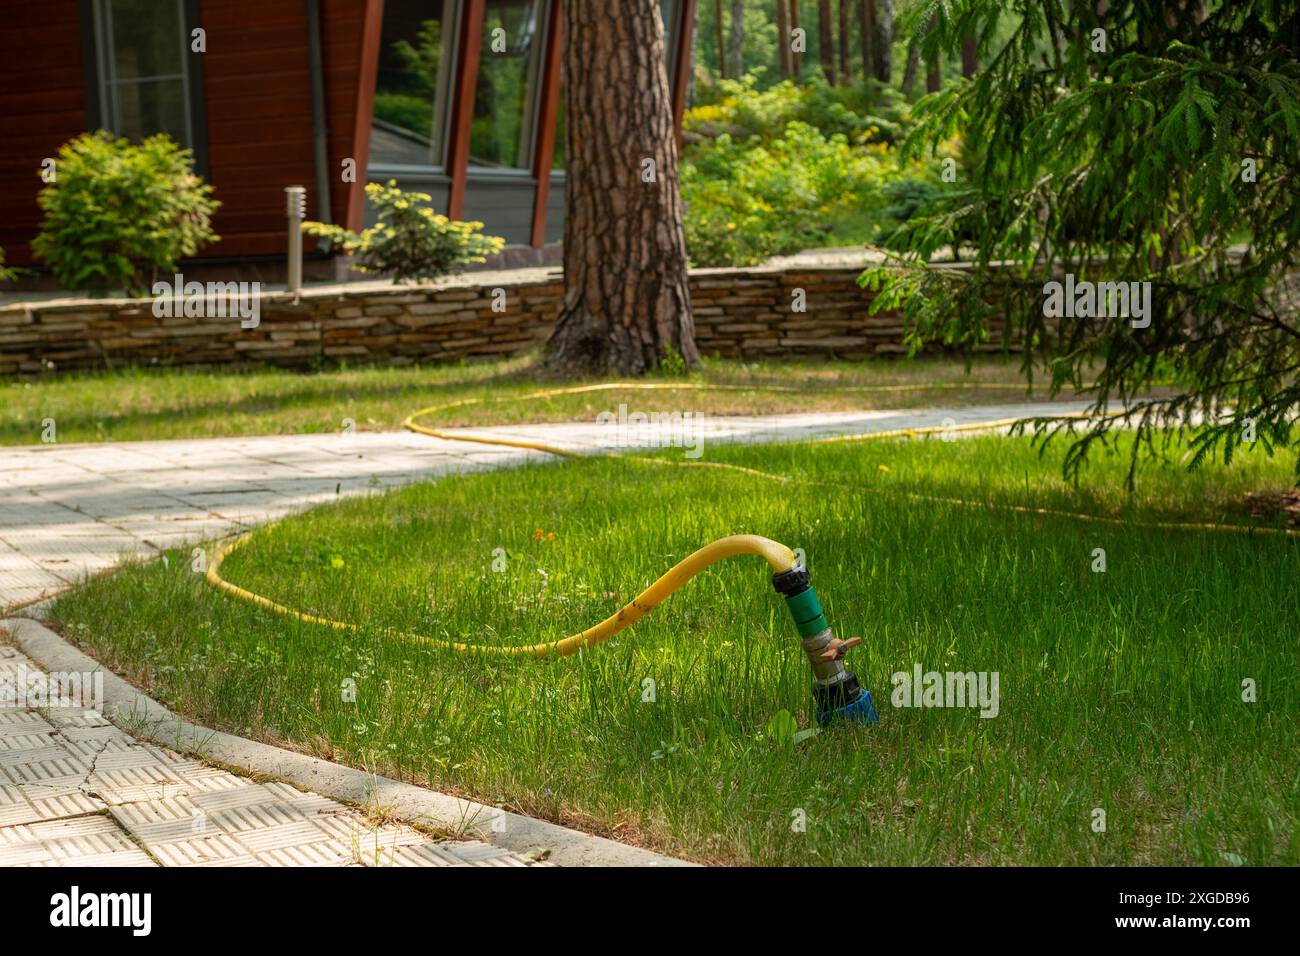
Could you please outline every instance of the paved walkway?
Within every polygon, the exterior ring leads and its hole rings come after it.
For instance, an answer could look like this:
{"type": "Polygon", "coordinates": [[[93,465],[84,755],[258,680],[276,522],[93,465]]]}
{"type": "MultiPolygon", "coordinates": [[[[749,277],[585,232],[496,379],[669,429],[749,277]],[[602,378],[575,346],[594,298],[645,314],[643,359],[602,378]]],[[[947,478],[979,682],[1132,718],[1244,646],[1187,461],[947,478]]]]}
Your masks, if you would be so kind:
{"type": "MultiPolygon", "coordinates": [[[[287,784],[258,782],[129,735],[92,708],[5,703],[3,691],[43,680],[41,668],[15,648],[0,642],[0,866],[387,865],[529,865],[530,860],[484,842],[433,839],[405,825],[371,823],[361,812],[287,784]]],[[[0,610],[36,601],[129,557],[224,535],[320,502],[443,474],[495,467],[550,455],[397,432],[107,444],[49,445],[5,449],[0,458],[0,610]]],[[[1007,406],[705,419],[702,446],[721,441],[774,441],[955,424],[1082,410],[1083,402],[1007,406]]],[[[610,449],[611,429],[583,423],[507,427],[491,433],[593,453],[610,449]]],[[[619,437],[632,445],[646,442],[650,429],[633,427],[619,437]]]]}

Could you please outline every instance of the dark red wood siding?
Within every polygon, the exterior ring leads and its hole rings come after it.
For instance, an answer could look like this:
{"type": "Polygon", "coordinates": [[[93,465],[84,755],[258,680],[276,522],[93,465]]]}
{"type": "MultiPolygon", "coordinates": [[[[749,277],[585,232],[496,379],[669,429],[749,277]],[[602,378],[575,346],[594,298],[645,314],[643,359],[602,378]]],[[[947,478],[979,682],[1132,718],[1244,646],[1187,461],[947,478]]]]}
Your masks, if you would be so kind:
{"type": "MultiPolygon", "coordinates": [[[[200,23],[207,35],[204,72],[209,178],[222,205],[213,223],[222,240],[201,251],[201,257],[276,255],[285,251],[285,185],[307,186],[309,217],[317,218],[307,20],[304,0],[200,0],[200,23]]],[[[44,0],[40,3],[6,3],[0,36],[0,243],[10,264],[31,264],[29,245],[42,220],[36,201],[41,161],[88,127],[79,3],[75,0],[44,0]]],[[[353,188],[340,179],[341,162],[346,156],[361,159],[360,177],[364,185],[364,144],[356,144],[358,108],[369,106],[359,95],[363,29],[368,2],[373,15],[379,0],[320,0],[331,204],[334,221],[345,221],[353,188]]]]}
{"type": "Polygon", "coordinates": [[[54,157],[62,144],[86,129],[86,103],[77,0],[48,0],[42,3],[4,3],[0,42],[0,245],[9,264],[31,264],[29,244],[36,233],[42,218],[35,199],[43,184],[39,175],[43,158],[54,157]]]}
{"type": "MultiPolygon", "coordinates": [[[[210,178],[223,205],[213,223],[222,240],[206,251],[218,256],[283,254],[286,228],[284,187],[295,184],[307,186],[309,218],[319,218],[314,159],[307,21],[304,0],[202,0],[201,23],[207,32],[208,52],[204,60],[210,178]]],[[[342,159],[357,156],[354,139],[365,0],[321,0],[322,59],[324,63],[331,207],[336,222],[344,218],[349,190],[340,175],[342,159]]]]}

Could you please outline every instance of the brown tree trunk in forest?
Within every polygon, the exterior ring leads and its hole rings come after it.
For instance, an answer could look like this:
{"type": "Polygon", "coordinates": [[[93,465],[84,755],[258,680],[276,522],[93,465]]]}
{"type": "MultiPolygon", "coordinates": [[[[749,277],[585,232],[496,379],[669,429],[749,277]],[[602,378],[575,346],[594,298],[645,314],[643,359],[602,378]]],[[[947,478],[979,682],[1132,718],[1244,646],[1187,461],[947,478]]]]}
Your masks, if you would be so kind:
{"type": "MultiPolygon", "coordinates": [[[[800,27],[799,0],[788,0],[792,43],[794,34],[800,27]]],[[[798,50],[792,50],[792,66],[794,77],[798,80],[802,79],[803,50],[807,47],[803,46],[798,50]]]]}
{"type": "Polygon", "coordinates": [[[832,21],[831,0],[818,0],[818,23],[819,57],[827,82],[834,86],[836,81],[835,58],[835,52],[832,21]]]}
{"type": "Polygon", "coordinates": [[[977,53],[977,39],[973,33],[963,37],[961,49],[962,69],[962,76],[968,79],[973,78],[978,68],[977,53]]]}
{"type": "Polygon", "coordinates": [[[729,67],[731,75],[736,78],[743,76],[743,55],[744,33],[743,17],[744,11],[744,0],[731,0],[730,11],[729,56],[729,67]]]}
{"type": "Polygon", "coordinates": [[[566,211],[563,242],[564,294],[548,348],[547,367],[560,372],[642,374],[657,365],[671,346],[692,366],[698,363],[688,285],[687,263],[671,97],[665,61],[665,39],[656,0],[566,0],[563,6],[566,113],[566,211]]]}
{"type": "Polygon", "coordinates": [[[841,84],[850,85],[852,81],[852,74],[850,64],[850,12],[849,5],[853,0],[838,0],[839,38],[839,71],[841,84]]]}
{"type": "Polygon", "coordinates": [[[791,77],[793,73],[791,58],[791,28],[788,9],[786,0],[776,0],[776,14],[778,59],[781,78],[786,79],[791,77]]]}
{"type": "Polygon", "coordinates": [[[864,81],[869,79],[875,75],[873,48],[876,29],[875,22],[875,0],[858,0],[859,28],[863,75],[864,81]]]}
{"type": "Polygon", "coordinates": [[[873,37],[874,49],[874,59],[877,79],[884,83],[892,82],[892,54],[894,9],[892,0],[875,0],[875,17],[876,29],[873,37]]]}
{"type": "MultiPolygon", "coordinates": [[[[939,91],[941,87],[941,83],[940,62],[937,54],[929,59],[926,80],[926,88],[928,93],[933,93],[939,91]]],[[[937,18],[932,17],[929,23],[928,30],[933,30],[937,28],[937,18]]]]}
{"type": "Polygon", "coordinates": [[[909,41],[907,55],[901,83],[901,88],[905,95],[909,97],[913,94],[920,58],[920,44],[914,35],[909,41]]]}
{"type": "Polygon", "coordinates": [[[716,31],[718,62],[718,72],[719,78],[727,78],[726,59],[725,30],[723,11],[723,0],[715,0],[716,31]]]}

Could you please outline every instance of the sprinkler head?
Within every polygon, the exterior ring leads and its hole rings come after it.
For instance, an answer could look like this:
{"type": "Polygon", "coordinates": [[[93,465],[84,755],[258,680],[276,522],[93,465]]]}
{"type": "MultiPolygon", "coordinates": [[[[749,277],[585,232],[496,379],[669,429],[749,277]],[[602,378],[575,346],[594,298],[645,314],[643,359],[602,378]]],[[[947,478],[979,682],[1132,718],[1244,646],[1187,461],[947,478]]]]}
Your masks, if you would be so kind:
{"type": "Polygon", "coordinates": [[[818,722],[825,725],[841,718],[855,723],[875,723],[878,719],[870,693],[859,685],[856,675],[840,663],[847,650],[861,642],[860,638],[840,639],[835,637],[826,620],[816,593],[810,585],[810,576],[805,568],[797,566],[787,571],[774,574],[773,583],[776,590],[783,595],[802,639],[803,646],[813,672],[813,693],[818,722]]]}

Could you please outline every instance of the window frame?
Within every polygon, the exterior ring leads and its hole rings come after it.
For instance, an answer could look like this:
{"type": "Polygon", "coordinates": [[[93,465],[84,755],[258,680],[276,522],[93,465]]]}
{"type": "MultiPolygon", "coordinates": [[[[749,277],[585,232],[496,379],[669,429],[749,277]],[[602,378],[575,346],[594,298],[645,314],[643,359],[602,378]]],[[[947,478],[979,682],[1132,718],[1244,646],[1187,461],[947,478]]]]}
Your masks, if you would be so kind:
{"type": "MultiPolygon", "coordinates": [[[[461,0],[447,0],[445,7],[446,22],[442,31],[444,37],[449,37],[444,65],[440,66],[440,74],[444,71],[446,80],[440,94],[435,89],[435,95],[439,102],[431,103],[435,118],[440,116],[439,155],[436,162],[427,164],[389,163],[371,160],[368,164],[367,180],[380,181],[405,175],[435,178],[448,175],[448,160],[451,131],[453,87],[461,62],[462,52],[459,41],[462,19],[465,14],[465,3],[461,0]]],[[[382,21],[380,31],[382,39],[382,21]]]]}
{"type": "MultiPolygon", "coordinates": [[[[524,120],[526,125],[520,148],[521,153],[528,157],[527,165],[506,167],[474,165],[472,154],[467,160],[466,177],[483,181],[516,181],[522,179],[532,180],[539,140],[538,131],[543,91],[544,66],[543,61],[551,18],[551,6],[557,0],[528,0],[536,3],[538,23],[533,39],[536,54],[530,54],[531,61],[528,65],[528,80],[530,91],[524,106],[524,120]]],[[[481,47],[477,70],[481,71],[484,55],[481,47]]],[[[483,22],[479,24],[480,33],[486,25],[486,5],[483,22]]],[[[473,83],[479,82],[477,71],[473,83]]]]}
{"type": "Polygon", "coordinates": [[[112,56],[112,26],[106,0],[80,0],[80,18],[86,98],[87,126],[90,131],[105,129],[117,135],[124,135],[116,126],[114,86],[165,79],[181,79],[187,142],[179,145],[191,149],[197,172],[206,177],[208,173],[208,149],[202,54],[193,53],[191,47],[193,30],[201,27],[199,0],[170,0],[178,6],[179,22],[178,42],[181,54],[181,73],[152,76],[144,80],[117,80],[114,74],[116,66],[112,56]]]}

